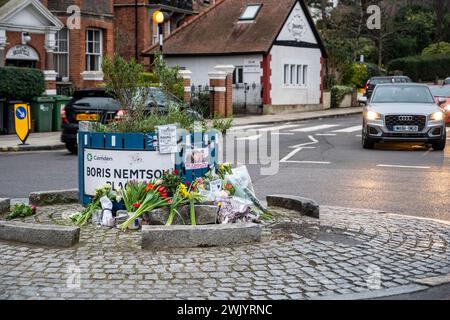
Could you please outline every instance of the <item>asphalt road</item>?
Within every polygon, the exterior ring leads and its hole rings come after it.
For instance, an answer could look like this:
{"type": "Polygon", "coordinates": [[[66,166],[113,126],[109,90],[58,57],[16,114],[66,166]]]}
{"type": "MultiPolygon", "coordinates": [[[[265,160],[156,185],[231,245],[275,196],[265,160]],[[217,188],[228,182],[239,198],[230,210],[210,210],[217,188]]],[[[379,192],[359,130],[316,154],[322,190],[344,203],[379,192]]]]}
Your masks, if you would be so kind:
{"type": "MultiPolygon", "coordinates": [[[[261,175],[261,166],[253,164],[248,166],[253,179],[258,196],[263,197],[269,194],[288,194],[299,195],[317,200],[322,205],[376,209],[395,213],[440,219],[450,220],[450,145],[442,152],[435,152],[422,145],[416,144],[379,144],[374,151],[361,149],[360,115],[341,118],[323,119],[292,123],[256,126],[250,129],[260,132],[245,132],[245,136],[240,138],[239,155],[254,155],[256,151],[249,151],[249,144],[256,145],[265,139],[258,135],[267,135],[273,138],[279,138],[279,155],[273,158],[283,160],[279,165],[279,170],[273,175],[261,175]]],[[[33,191],[77,188],[77,158],[64,151],[21,154],[0,154],[0,197],[23,198],[33,191]]]]}

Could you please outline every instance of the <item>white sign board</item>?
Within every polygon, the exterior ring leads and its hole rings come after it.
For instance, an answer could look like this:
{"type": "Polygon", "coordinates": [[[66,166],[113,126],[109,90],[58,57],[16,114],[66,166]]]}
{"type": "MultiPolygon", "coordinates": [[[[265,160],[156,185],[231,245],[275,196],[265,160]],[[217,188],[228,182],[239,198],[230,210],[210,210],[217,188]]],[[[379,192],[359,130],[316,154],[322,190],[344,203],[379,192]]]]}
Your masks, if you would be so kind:
{"type": "Polygon", "coordinates": [[[178,148],[177,147],[177,126],[175,125],[168,125],[164,126],[161,126],[157,127],[159,142],[159,152],[163,154],[172,153],[176,153],[178,148]]]}
{"type": "Polygon", "coordinates": [[[113,189],[123,188],[128,181],[149,181],[162,178],[164,171],[174,169],[175,165],[175,160],[173,155],[169,154],[161,154],[156,151],[134,151],[106,150],[90,149],[86,148],[84,151],[84,184],[85,194],[91,196],[95,195],[95,190],[107,184],[111,185],[113,189]]]}
{"type": "Polygon", "coordinates": [[[244,61],[244,73],[259,73],[261,69],[259,61],[254,59],[248,59],[244,61]]]}

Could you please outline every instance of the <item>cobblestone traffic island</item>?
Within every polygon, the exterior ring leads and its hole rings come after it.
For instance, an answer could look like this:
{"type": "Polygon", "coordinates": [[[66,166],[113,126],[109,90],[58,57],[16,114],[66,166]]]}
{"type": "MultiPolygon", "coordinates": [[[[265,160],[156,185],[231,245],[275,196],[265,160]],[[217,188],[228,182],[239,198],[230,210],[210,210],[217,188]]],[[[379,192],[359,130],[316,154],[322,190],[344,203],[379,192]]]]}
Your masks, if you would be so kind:
{"type": "MultiPolygon", "coordinates": [[[[71,248],[45,248],[0,240],[0,299],[233,299],[277,299],[364,298],[418,290],[437,283],[436,279],[447,279],[450,272],[449,258],[450,224],[442,222],[420,219],[371,210],[351,209],[332,207],[321,207],[320,219],[314,219],[286,210],[275,210],[276,220],[262,227],[261,242],[233,246],[208,248],[141,250],[141,232],[125,232],[91,225],[81,229],[80,244],[71,248]]],[[[78,204],[39,207],[38,215],[21,220],[28,223],[70,225],[63,217],[82,209],[78,204]]]]}

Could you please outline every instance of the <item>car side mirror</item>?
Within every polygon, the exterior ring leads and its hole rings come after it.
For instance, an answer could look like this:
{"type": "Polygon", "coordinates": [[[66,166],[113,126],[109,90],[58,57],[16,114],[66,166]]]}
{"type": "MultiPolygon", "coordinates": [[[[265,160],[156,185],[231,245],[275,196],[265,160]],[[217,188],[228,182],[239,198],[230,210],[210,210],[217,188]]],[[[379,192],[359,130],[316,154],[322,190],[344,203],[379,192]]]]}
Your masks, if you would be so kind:
{"type": "Polygon", "coordinates": [[[368,103],[368,101],[367,97],[363,96],[365,97],[360,97],[358,101],[359,102],[365,105],[369,104],[368,103]]]}
{"type": "Polygon", "coordinates": [[[438,104],[441,105],[445,103],[446,102],[446,98],[442,97],[439,97],[438,100],[438,104]]]}

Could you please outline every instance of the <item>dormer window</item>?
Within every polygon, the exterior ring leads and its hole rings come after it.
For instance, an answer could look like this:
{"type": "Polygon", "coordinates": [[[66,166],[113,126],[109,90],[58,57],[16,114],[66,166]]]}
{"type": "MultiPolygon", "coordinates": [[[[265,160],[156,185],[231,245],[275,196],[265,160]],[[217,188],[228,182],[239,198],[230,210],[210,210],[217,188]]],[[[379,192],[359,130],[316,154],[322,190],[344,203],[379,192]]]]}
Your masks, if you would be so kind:
{"type": "Polygon", "coordinates": [[[260,10],[262,5],[260,4],[249,4],[244,11],[241,16],[239,20],[242,21],[251,21],[255,20],[260,10]]]}

